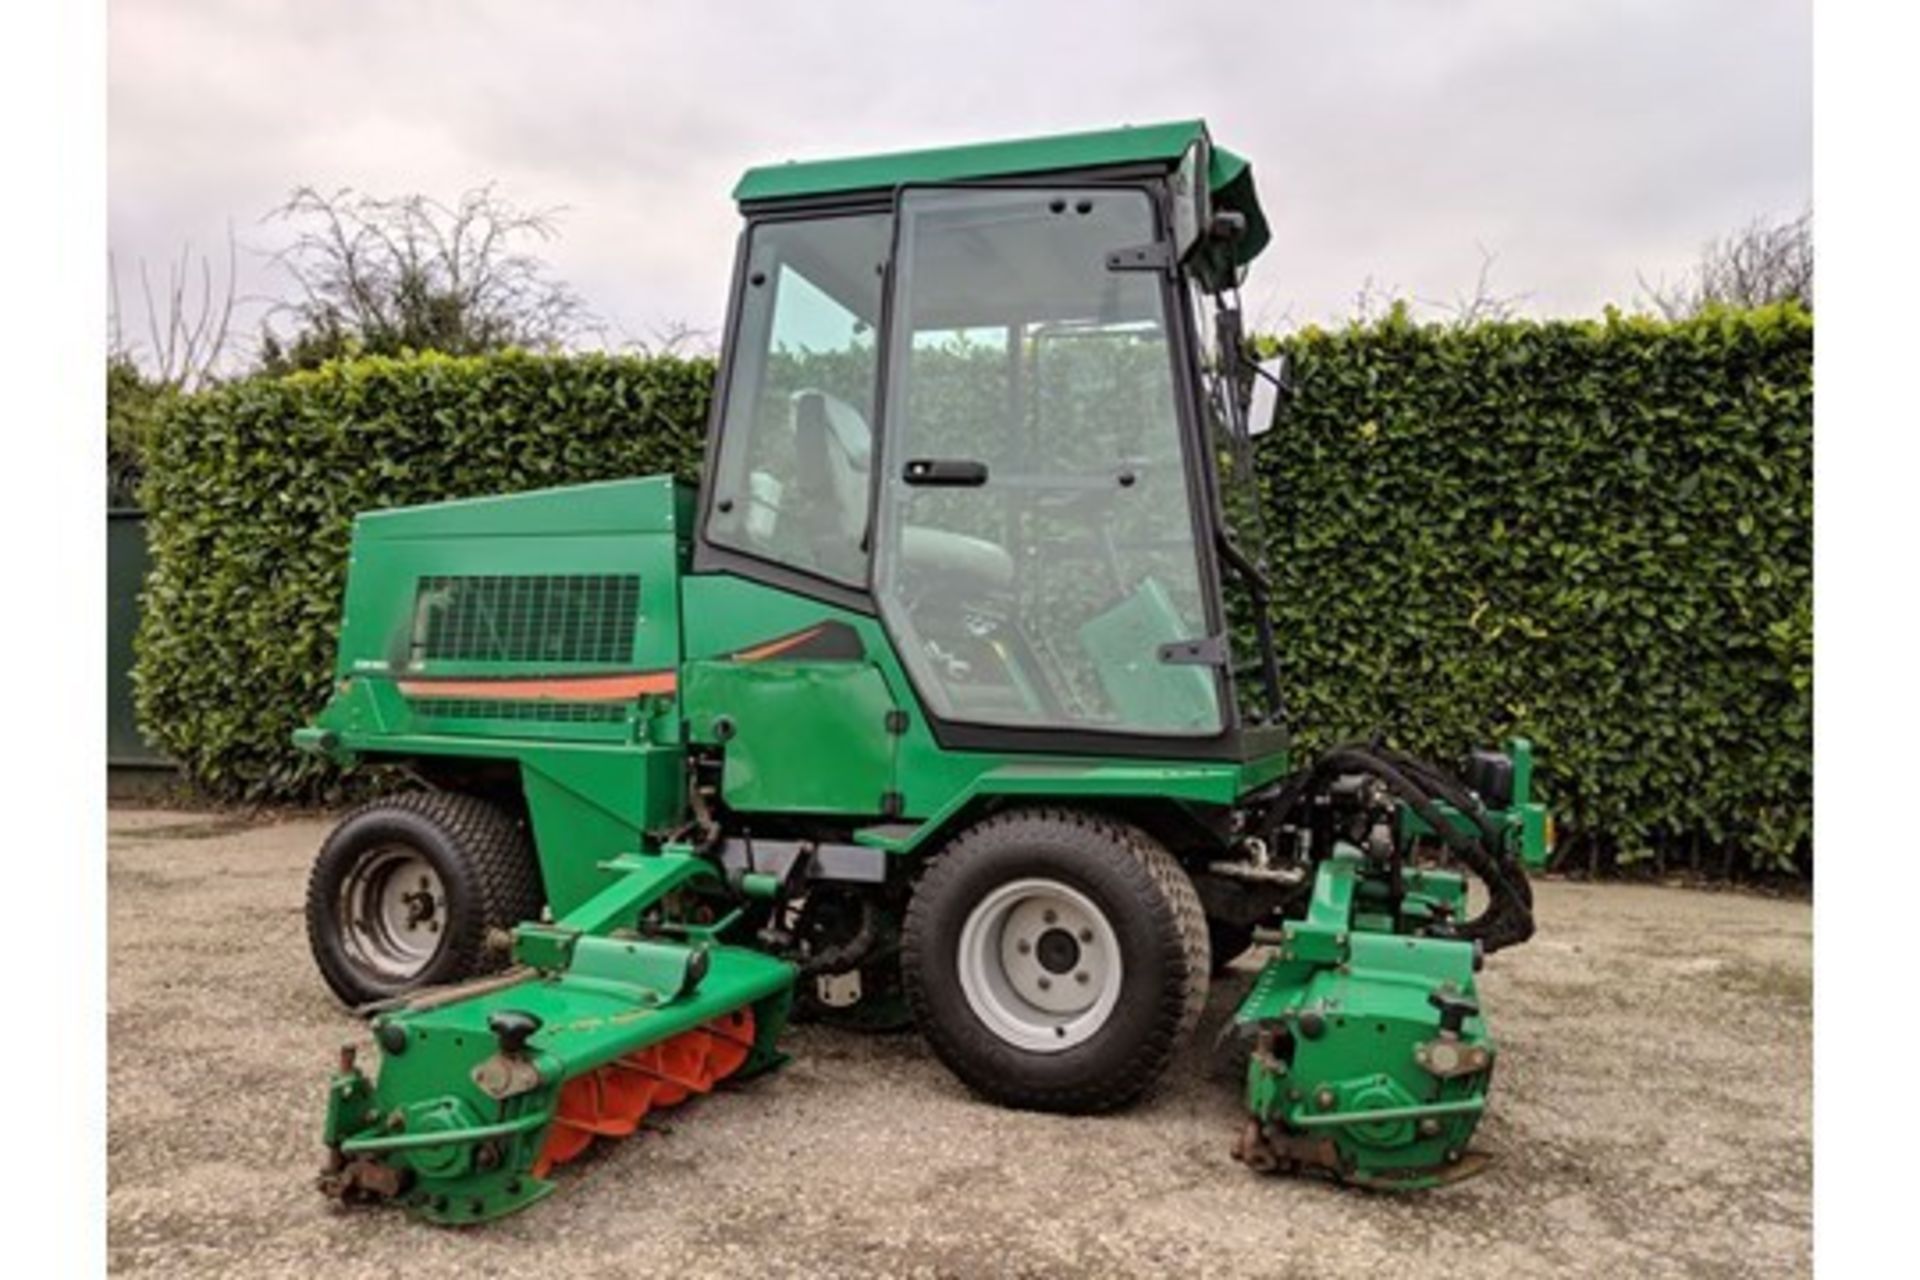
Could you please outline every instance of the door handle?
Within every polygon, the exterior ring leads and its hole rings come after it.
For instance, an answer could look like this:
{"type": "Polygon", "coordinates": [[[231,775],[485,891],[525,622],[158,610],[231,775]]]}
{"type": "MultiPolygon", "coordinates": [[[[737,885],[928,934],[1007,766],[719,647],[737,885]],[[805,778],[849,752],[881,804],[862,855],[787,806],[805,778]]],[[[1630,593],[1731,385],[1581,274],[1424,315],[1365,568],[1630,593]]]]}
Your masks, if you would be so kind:
{"type": "Polygon", "coordinates": [[[958,459],[914,459],[907,461],[903,469],[902,478],[907,485],[939,487],[979,487],[986,484],[989,476],[987,464],[981,461],[958,459]]]}

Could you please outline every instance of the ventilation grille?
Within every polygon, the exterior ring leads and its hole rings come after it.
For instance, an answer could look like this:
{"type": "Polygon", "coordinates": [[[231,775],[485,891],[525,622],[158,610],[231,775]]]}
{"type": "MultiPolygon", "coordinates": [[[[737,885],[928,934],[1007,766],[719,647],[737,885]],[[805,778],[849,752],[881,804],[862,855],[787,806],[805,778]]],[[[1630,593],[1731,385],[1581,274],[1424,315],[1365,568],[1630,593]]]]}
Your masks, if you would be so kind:
{"type": "Polygon", "coordinates": [[[552,663],[621,664],[631,661],[640,601],[639,575],[565,575],[435,576],[418,579],[411,657],[415,660],[548,664],[552,663]]]}
{"type": "Polygon", "coordinates": [[[625,704],[588,703],[534,700],[429,699],[412,699],[408,705],[418,715],[431,718],[508,720],[584,724],[619,723],[626,717],[627,708],[625,704]]]}

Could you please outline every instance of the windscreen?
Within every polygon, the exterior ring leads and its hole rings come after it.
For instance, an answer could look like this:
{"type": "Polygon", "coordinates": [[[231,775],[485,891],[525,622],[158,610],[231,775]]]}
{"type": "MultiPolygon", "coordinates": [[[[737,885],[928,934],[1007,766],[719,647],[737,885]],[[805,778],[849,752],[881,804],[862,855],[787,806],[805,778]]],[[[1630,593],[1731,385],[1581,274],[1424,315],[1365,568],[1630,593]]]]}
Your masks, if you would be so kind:
{"type": "Polygon", "coordinates": [[[1208,636],[1189,470],[1176,404],[1163,279],[1154,272],[1111,269],[1108,254],[1151,244],[1158,233],[1147,193],[1133,188],[932,188],[903,192],[899,205],[875,576],[877,601],[922,696],[945,719],[985,725],[1153,734],[1210,735],[1221,730],[1220,679],[1212,667],[1180,661],[1181,646],[1208,636]]]}

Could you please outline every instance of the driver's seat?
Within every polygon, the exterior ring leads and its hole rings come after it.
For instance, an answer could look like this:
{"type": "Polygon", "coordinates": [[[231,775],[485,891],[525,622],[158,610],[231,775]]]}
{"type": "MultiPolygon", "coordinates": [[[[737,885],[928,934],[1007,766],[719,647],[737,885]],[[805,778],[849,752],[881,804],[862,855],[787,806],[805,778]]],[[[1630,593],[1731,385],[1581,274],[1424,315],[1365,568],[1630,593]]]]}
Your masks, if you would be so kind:
{"type": "MultiPolygon", "coordinates": [[[[807,388],[792,393],[790,405],[796,448],[794,479],[798,501],[784,510],[782,534],[805,538],[818,566],[841,577],[858,575],[863,566],[871,451],[871,428],[856,407],[822,390],[807,388]]],[[[960,592],[1004,590],[1013,580],[1013,559],[999,543],[939,528],[910,524],[901,530],[901,562],[915,571],[937,577],[960,592]]]]}
{"type": "Polygon", "coordinates": [[[797,501],[782,504],[791,526],[781,532],[807,540],[817,565],[839,577],[857,575],[863,565],[871,433],[861,414],[850,404],[815,388],[794,392],[789,400],[796,450],[794,477],[797,501]]]}

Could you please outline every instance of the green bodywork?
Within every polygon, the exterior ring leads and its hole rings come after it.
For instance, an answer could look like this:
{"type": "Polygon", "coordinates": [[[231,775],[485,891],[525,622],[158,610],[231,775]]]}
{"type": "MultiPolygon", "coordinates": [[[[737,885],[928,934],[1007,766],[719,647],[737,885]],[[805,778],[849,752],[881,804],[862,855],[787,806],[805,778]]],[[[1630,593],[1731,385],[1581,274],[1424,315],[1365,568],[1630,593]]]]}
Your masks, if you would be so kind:
{"type": "Polygon", "coordinates": [[[373,1020],[383,1064],[375,1082],[347,1061],[331,1082],[323,1137],[336,1159],[331,1177],[350,1177],[362,1160],[405,1176],[404,1203],[430,1221],[476,1223],[512,1212],[550,1193],[554,1183],[535,1173],[535,1162],[554,1124],[564,1083],[745,1007],[754,1010],[754,1039],[746,1061],[728,1080],[743,1080],[784,1060],[774,1046],[786,1019],[794,971],[778,959],[714,941],[726,921],[701,926],[654,922],[647,937],[639,935],[642,915],[672,895],[704,887],[718,891],[718,874],[709,862],[681,851],[619,859],[606,869],[615,879],[605,890],[554,924],[527,924],[515,932],[515,967],[502,977],[427,995],[373,1020]],[[540,1021],[520,1052],[510,1053],[497,1041],[488,1019],[509,1012],[540,1021]]]}
{"type": "MultiPolygon", "coordinates": [[[[754,1044],[740,1078],[776,1064],[796,970],[754,947],[743,913],[787,887],[756,869],[729,878],[687,835],[706,819],[693,778],[696,763],[718,761],[717,798],[742,822],[815,822],[884,857],[895,888],[969,815],[1012,799],[1154,814],[1164,830],[1232,830],[1233,810],[1291,771],[1285,732],[1256,726],[1234,736],[1232,754],[1198,750],[1177,735],[1218,721],[1212,672],[1140,657],[1186,637],[1165,591],[1149,578],[1120,604],[1080,624],[1078,638],[1108,699],[1131,723],[1165,731],[1166,755],[1109,754],[1094,734],[1063,738],[1047,750],[974,750],[942,745],[886,627],[875,615],[727,571],[693,572],[695,492],[661,476],[369,513],[356,520],[332,696],[296,744],[343,764],[393,762],[516,789],[531,825],[550,922],[525,922],[513,934],[514,967],[505,976],[415,996],[375,1018],[382,1065],[373,1080],[348,1061],[332,1081],[325,1131],[335,1189],[397,1195],[425,1218],[452,1223],[482,1221],[524,1206],[552,1189],[536,1171],[568,1082],[738,1010],[754,1010],[754,1044]],[[539,1026],[518,1049],[488,1019],[528,1014],[539,1026]],[[831,632],[830,653],[802,642],[831,632]]],[[[1454,1165],[1483,1105],[1492,1052],[1477,1014],[1454,1036],[1439,1032],[1433,993],[1472,996],[1474,955],[1469,943],[1410,932],[1465,907],[1458,876],[1412,872],[1396,905],[1373,866],[1350,852],[1321,863],[1306,918],[1291,922],[1235,1020],[1256,1042],[1246,1086],[1260,1153],[1379,1185],[1421,1186],[1454,1165]],[[1435,1062],[1484,1053],[1481,1069],[1435,1076],[1435,1062]]],[[[1209,270],[1242,268],[1268,240],[1247,161],[1206,141],[1198,121],[1034,140],[752,169],[734,192],[750,208],[928,183],[1174,165],[1204,153],[1213,205],[1245,219],[1241,236],[1208,244],[1209,270]]],[[[1492,817],[1529,864],[1545,858],[1546,810],[1531,799],[1531,750],[1516,742],[1514,803],[1492,817]]],[[[1418,817],[1404,812],[1403,833],[1421,835],[1418,817]]],[[[1174,850],[1194,867],[1210,853],[1174,850]]]]}
{"type": "MultiPolygon", "coordinates": [[[[1172,165],[1196,140],[1207,138],[1206,124],[1199,119],[1139,126],[866,156],[760,166],[747,171],[733,189],[733,198],[743,205],[844,195],[853,192],[893,189],[904,184],[970,182],[1076,171],[1114,169],[1137,165],[1172,165]]],[[[1270,233],[1254,187],[1250,162],[1217,144],[1209,149],[1208,182],[1216,207],[1237,211],[1247,218],[1247,229],[1234,248],[1235,263],[1245,266],[1268,244],[1270,233]]]]}
{"type": "Polygon", "coordinates": [[[1235,1015],[1235,1027],[1253,1046],[1245,1079],[1251,1128],[1237,1153],[1259,1168],[1304,1167],[1377,1188],[1412,1189],[1442,1182],[1459,1165],[1485,1102],[1495,1052],[1475,1004],[1456,1032],[1443,1031],[1434,995],[1473,1002],[1475,949],[1471,942],[1410,934],[1413,929],[1465,914],[1466,886],[1457,873],[1408,870],[1396,912],[1389,880],[1350,847],[1319,864],[1306,917],[1286,922],[1270,959],[1235,1015]]]}
{"type": "Polygon", "coordinates": [[[855,838],[900,855],[916,853],[974,804],[999,796],[1095,802],[1146,795],[1173,805],[1225,807],[1287,771],[1289,756],[1281,744],[1245,760],[1164,760],[951,750],[937,742],[883,626],[875,618],[737,577],[686,572],[692,490],[666,479],[644,479],[371,513],[356,521],[334,696],[296,742],[348,765],[367,760],[445,757],[514,763],[534,831],[547,897],[556,915],[568,912],[609,882],[601,864],[627,853],[658,848],[687,819],[685,774],[687,746],[721,745],[717,722],[727,721],[721,796],[741,813],[811,814],[867,825],[855,838]],[[519,657],[516,613],[533,581],[610,576],[621,571],[640,580],[629,639],[617,654],[545,635],[568,626],[544,619],[546,654],[519,657]],[[455,643],[436,633],[430,581],[489,579],[508,582],[478,625],[486,644],[455,643]],[[830,622],[857,636],[863,657],[822,661],[747,658],[758,645],[830,622]],[[652,678],[660,690],[613,702],[568,700],[562,682],[652,678]],[[485,682],[546,684],[525,699],[472,693],[485,682]]]}
{"type": "MultiPolygon", "coordinates": [[[[1528,739],[1508,739],[1503,750],[1513,766],[1511,794],[1505,807],[1483,810],[1479,818],[1497,827],[1509,850],[1530,870],[1545,868],[1552,850],[1554,834],[1550,812],[1545,804],[1533,799],[1533,745],[1528,739]]],[[[1402,806],[1398,814],[1402,837],[1417,839],[1433,831],[1412,809],[1402,806]]],[[[1475,820],[1444,801],[1434,802],[1440,814],[1462,831],[1470,830],[1475,820]]]]}

